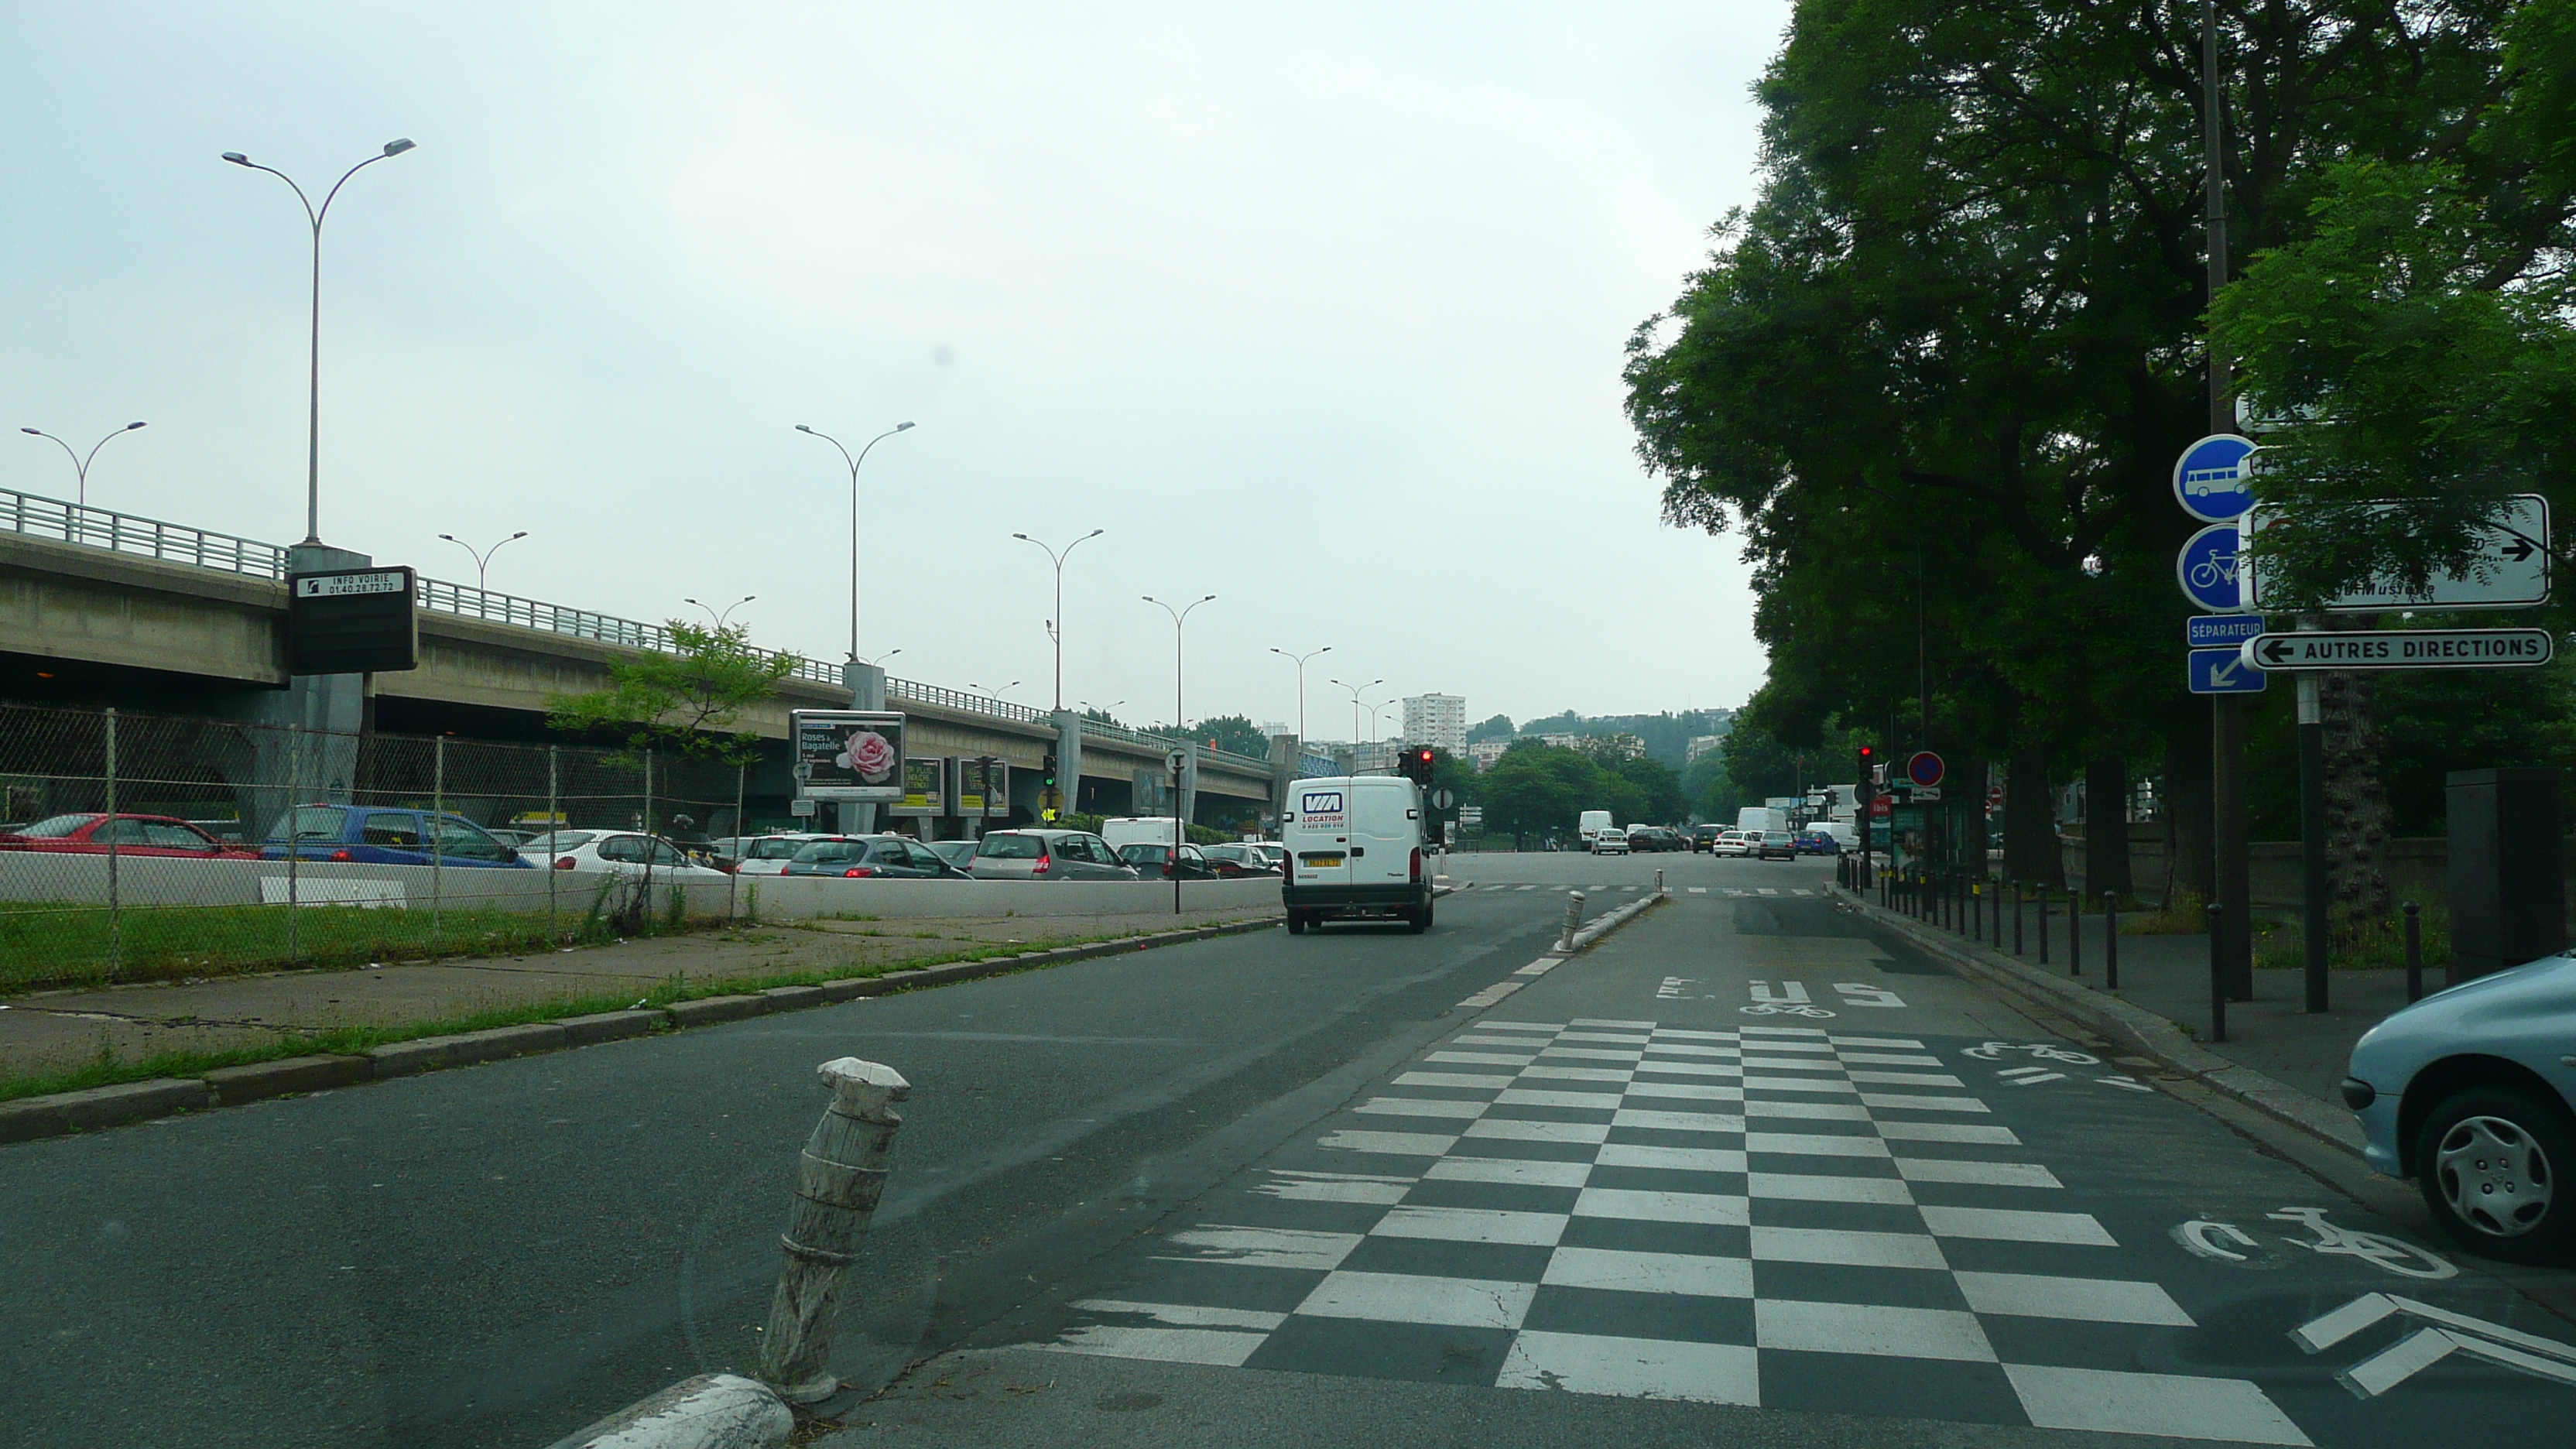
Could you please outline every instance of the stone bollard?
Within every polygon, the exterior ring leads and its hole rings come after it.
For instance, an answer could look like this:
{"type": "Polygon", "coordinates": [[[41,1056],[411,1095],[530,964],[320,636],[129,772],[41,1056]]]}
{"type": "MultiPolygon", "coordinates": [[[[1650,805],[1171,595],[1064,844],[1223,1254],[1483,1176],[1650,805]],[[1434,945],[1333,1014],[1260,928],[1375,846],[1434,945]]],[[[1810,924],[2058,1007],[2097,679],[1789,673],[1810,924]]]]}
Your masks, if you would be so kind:
{"type": "Polygon", "coordinates": [[[889,1106],[909,1097],[909,1083],[889,1066],[846,1057],[822,1064],[817,1071],[833,1098],[801,1154],[790,1223],[780,1242],[786,1256],[764,1336],[762,1376],[790,1403],[817,1403],[838,1390],[838,1380],[826,1370],[836,1321],[838,1290],[849,1265],[855,1260],[886,1179],[885,1163],[901,1119],[889,1106]]]}
{"type": "Polygon", "coordinates": [[[1580,891],[1569,891],[1562,934],[1555,950],[1561,953],[1571,953],[1574,949],[1574,939],[1581,925],[1582,912],[1587,897],[1580,891]]]}
{"type": "Polygon", "coordinates": [[[1659,896],[1665,892],[1665,872],[1662,868],[1658,868],[1655,873],[1655,894],[1659,896]]]}

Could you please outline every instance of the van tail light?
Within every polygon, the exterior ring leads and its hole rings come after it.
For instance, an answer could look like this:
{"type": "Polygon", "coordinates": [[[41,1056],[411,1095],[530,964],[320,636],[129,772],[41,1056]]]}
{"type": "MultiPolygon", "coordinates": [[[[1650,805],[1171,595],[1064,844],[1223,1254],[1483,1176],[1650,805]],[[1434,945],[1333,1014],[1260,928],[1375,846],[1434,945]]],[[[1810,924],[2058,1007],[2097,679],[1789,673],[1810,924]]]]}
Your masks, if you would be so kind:
{"type": "Polygon", "coordinates": [[[1411,850],[1410,863],[1410,879],[1413,884],[1420,884],[1423,878],[1423,852],[1418,846],[1411,850]]]}
{"type": "Polygon", "coordinates": [[[344,848],[333,852],[329,859],[335,862],[351,862],[353,858],[350,852],[344,848]]]}
{"type": "Polygon", "coordinates": [[[843,878],[873,878],[877,873],[872,867],[858,866],[847,868],[843,873],[843,878]]]}
{"type": "Polygon", "coordinates": [[[1052,862],[1050,855],[1040,855],[1032,868],[1032,875],[1044,875],[1050,870],[1052,862]]]}
{"type": "Polygon", "coordinates": [[[1294,852],[1283,855],[1281,862],[1281,870],[1284,883],[1293,883],[1295,859],[1294,852]]]}
{"type": "Polygon", "coordinates": [[[575,862],[571,856],[558,856],[553,862],[552,869],[569,871],[575,868],[575,862]]]}

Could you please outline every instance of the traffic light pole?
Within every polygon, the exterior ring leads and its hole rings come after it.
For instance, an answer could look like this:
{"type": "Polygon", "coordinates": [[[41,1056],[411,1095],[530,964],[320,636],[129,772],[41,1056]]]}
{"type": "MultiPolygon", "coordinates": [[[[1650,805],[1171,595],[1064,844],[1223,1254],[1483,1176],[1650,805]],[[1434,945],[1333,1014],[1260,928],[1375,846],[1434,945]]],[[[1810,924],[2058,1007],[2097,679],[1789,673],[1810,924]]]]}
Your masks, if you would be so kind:
{"type": "MultiPolygon", "coordinates": [[[[2220,976],[2230,999],[2248,1002],[2254,995],[2251,968],[2250,857],[2244,781],[2244,715],[2240,695],[2212,696],[2212,783],[2215,904],[2222,907],[2213,948],[2223,966],[2220,976]]],[[[2207,295],[2211,303],[2227,282],[2228,264],[2219,38],[2215,0],[2202,0],[2202,109],[2207,295]]],[[[2230,362],[2212,336],[2207,343],[2208,426],[2211,434],[2230,433],[2237,427],[2230,387],[2230,362]]]]}

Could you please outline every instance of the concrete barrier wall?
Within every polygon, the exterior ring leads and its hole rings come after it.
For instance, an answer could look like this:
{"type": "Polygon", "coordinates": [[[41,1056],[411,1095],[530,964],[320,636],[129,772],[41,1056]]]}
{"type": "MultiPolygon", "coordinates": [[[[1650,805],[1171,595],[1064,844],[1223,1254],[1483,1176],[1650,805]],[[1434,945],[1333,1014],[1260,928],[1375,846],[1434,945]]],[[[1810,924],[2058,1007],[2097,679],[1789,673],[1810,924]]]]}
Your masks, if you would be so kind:
{"type": "MultiPolygon", "coordinates": [[[[742,877],[729,882],[698,880],[684,886],[693,915],[750,914],[755,890],[760,917],[788,920],[840,914],[886,917],[1071,917],[1137,914],[1171,909],[1174,891],[1170,882],[1041,882],[742,877]]],[[[601,872],[371,865],[303,862],[296,873],[298,903],[373,908],[497,909],[542,915],[549,908],[578,917],[620,880],[601,872]]],[[[283,904],[288,876],[283,862],[126,857],[118,860],[117,898],[128,907],[283,904]]],[[[0,900],[105,906],[110,898],[106,856],[0,853],[0,900]]],[[[1182,882],[1181,895],[1185,908],[1218,909],[1279,904],[1281,883],[1275,878],[1182,882]]],[[[656,894],[672,886],[668,876],[655,876],[656,894]]]]}

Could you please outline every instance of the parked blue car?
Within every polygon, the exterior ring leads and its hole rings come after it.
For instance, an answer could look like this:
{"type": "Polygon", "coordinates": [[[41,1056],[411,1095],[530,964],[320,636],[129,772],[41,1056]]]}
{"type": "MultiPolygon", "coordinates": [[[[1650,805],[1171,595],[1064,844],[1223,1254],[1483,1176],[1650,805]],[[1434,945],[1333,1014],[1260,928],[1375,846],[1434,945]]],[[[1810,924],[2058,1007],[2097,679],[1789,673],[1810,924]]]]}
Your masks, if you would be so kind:
{"type": "Polygon", "coordinates": [[[284,860],[291,850],[298,860],[346,863],[534,868],[512,847],[461,816],[407,808],[327,804],[312,804],[295,807],[282,817],[260,849],[263,860],[284,860]]]}
{"type": "Polygon", "coordinates": [[[2395,1012],[2356,1043],[2340,1093],[2361,1119],[2369,1163],[2382,1173],[2415,1180],[2434,1219],[2468,1251],[2516,1263],[2551,1263],[2576,1258],[2576,1184],[2559,1177],[2576,1167],[2576,961],[2559,955],[2473,980],[2395,1012]]]}

